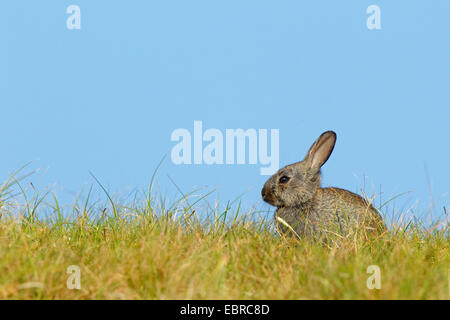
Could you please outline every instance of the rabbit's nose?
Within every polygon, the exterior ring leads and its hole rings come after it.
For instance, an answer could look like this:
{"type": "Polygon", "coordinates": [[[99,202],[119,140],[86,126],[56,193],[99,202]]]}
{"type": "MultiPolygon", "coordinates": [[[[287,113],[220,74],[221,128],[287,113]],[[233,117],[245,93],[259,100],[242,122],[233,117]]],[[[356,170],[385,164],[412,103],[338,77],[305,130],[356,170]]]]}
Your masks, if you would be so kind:
{"type": "Polygon", "coordinates": [[[267,186],[264,186],[261,192],[262,197],[264,201],[267,201],[268,199],[267,200],[268,196],[268,190],[267,186]]]}

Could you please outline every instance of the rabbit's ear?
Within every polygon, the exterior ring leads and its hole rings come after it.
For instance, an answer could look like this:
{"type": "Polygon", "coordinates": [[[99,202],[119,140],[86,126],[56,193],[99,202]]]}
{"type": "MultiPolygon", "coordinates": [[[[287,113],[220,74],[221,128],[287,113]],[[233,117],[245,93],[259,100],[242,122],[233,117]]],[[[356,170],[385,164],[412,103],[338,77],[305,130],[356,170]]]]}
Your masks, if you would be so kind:
{"type": "Polygon", "coordinates": [[[336,141],[336,133],[332,131],[327,131],[322,134],[314,143],[310,148],[304,160],[311,163],[311,168],[319,169],[328,159],[332,152],[336,141]]]}

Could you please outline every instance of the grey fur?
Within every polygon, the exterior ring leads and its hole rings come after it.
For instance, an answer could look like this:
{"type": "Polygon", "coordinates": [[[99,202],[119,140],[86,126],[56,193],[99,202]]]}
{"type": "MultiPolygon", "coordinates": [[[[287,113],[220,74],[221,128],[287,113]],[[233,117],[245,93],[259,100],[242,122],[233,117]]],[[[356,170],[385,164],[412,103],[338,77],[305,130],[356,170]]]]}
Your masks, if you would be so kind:
{"type": "Polygon", "coordinates": [[[347,190],[332,187],[328,188],[321,188],[320,184],[321,178],[320,168],[328,159],[335,145],[336,135],[333,131],[326,131],[314,143],[308,151],[304,160],[284,167],[267,180],[261,192],[265,202],[277,207],[275,214],[277,228],[283,233],[290,233],[292,227],[298,237],[328,241],[333,237],[347,237],[358,231],[367,231],[372,234],[382,232],[385,228],[382,218],[375,208],[360,196],[347,190]],[[290,226],[286,226],[284,222],[290,226]]]}

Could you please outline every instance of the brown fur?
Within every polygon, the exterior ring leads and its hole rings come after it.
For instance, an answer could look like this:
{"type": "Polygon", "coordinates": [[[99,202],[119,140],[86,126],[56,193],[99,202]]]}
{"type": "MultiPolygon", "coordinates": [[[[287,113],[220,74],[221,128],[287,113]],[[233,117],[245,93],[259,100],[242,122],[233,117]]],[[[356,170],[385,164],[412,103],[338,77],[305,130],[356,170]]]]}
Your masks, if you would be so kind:
{"type": "MultiPolygon", "coordinates": [[[[320,188],[320,168],[328,159],[334,147],[336,139],[336,134],[330,130],[321,135],[309,150],[304,160],[284,167],[267,180],[262,190],[262,196],[265,201],[277,207],[275,217],[284,220],[295,232],[300,237],[328,240],[332,234],[337,237],[346,237],[358,231],[368,231],[372,233],[377,233],[385,229],[383,221],[376,209],[360,196],[347,190],[336,188],[320,188]]],[[[284,234],[291,230],[277,219],[277,228],[284,234]]]]}

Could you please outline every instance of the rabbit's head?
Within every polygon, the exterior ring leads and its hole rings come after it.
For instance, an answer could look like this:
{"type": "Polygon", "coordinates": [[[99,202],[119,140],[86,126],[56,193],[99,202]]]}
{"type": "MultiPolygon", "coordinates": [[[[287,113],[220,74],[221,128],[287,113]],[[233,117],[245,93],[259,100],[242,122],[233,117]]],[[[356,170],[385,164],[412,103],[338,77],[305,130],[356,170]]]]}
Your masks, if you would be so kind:
{"type": "Polygon", "coordinates": [[[320,188],[320,180],[321,176],[320,171],[321,166],[327,161],[334,147],[336,140],[336,134],[332,131],[327,131],[320,136],[309,149],[303,161],[298,162],[284,167],[279,170],[272,176],[268,180],[265,184],[261,193],[264,201],[276,207],[292,207],[296,206],[301,207],[310,201],[313,197],[317,189],[320,188]]]}

